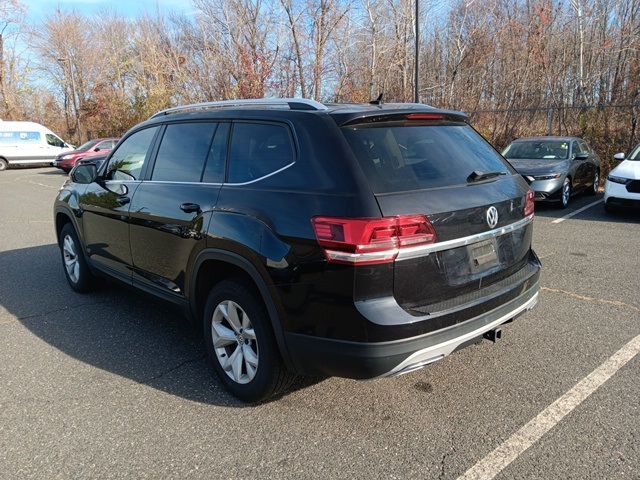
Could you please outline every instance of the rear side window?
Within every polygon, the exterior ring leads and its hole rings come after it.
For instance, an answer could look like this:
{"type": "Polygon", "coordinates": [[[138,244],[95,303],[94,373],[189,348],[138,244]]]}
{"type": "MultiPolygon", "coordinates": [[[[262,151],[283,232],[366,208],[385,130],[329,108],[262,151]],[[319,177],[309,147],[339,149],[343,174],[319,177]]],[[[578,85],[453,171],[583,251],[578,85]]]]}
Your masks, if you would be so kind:
{"type": "Polygon", "coordinates": [[[217,124],[213,123],[183,123],[181,124],[169,124],[166,128],[158,152],[151,180],[165,181],[200,182],[217,124]]]}
{"type": "Polygon", "coordinates": [[[105,141],[96,145],[94,148],[98,148],[98,151],[107,150],[109,150],[113,148],[113,142],[111,141],[105,141]]]}
{"type": "Polygon", "coordinates": [[[294,162],[294,150],[291,137],[288,128],[282,125],[270,124],[235,123],[233,129],[229,159],[229,174],[228,183],[242,183],[252,181],[266,176],[294,162]]]}
{"type": "Polygon", "coordinates": [[[448,125],[391,126],[369,127],[344,127],[343,132],[366,176],[367,176],[374,193],[388,193],[442,187],[467,183],[467,179],[472,172],[477,171],[485,173],[494,172],[512,173],[511,169],[497,152],[476,132],[466,124],[448,125]]]}

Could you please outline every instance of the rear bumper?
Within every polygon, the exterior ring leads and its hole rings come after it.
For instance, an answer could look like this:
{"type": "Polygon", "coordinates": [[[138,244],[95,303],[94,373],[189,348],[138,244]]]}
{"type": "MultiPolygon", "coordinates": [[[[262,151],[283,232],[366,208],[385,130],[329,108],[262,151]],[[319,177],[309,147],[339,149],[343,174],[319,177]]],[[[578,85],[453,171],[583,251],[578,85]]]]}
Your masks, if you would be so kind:
{"type": "Polygon", "coordinates": [[[538,299],[539,285],[537,281],[533,286],[514,299],[494,309],[463,322],[419,336],[386,342],[357,342],[329,339],[294,333],[285,333],[286,342],[296,368],[302,373],[316,375],[326,375],[360,379],[366,379],[396,375],[422,367],[437,361],[454,352],[474,343],[486,333],[511,320],[534,307],[538,299]]]}

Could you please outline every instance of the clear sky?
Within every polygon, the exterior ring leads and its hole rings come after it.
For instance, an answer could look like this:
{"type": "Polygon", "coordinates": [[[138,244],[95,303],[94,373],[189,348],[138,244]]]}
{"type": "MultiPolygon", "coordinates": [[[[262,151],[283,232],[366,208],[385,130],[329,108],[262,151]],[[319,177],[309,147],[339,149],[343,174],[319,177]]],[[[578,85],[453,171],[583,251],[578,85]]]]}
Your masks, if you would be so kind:
{"type": "Polygon", "coordinates": [[[195,9],[189,0],[23,0],[22,3],[28,8],[28,15],[31,20],[39,21],[44,19],[51,15],[54,15],[56,10],[69,11],[76,11],[80,13],[89,15],[99,13],[106,10],[113,10],[125,16],[134,18],[145,12],[153,12],[158,10],[164,13],[177,12],[187,14],[194,13],[195,9]]]}

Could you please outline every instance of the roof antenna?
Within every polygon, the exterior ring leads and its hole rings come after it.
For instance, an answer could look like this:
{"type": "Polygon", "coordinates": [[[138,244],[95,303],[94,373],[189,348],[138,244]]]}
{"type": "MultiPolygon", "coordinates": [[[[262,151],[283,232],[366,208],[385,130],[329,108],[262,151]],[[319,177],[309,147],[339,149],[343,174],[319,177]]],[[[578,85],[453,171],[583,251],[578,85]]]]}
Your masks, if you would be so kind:
{"type": "Polygon", "coordinates": [[[376,99],[369,102],[372,105],[382,105],[383,103],[383,98],[384,92],[381,92],[377,98],[376,99]]]}

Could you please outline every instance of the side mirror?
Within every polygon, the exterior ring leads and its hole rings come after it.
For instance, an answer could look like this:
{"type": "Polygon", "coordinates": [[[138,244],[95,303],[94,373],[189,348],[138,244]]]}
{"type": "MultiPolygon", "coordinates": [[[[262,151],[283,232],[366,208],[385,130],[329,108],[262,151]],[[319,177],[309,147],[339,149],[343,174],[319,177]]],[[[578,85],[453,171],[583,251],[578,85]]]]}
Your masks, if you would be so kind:
{"type": "Polygon", "coordinates": [[[625,153],[623,152],[619,152],[621,153],[616,153],[613,158],[614,158],[614,160],[618,161],[622,162],[621,161],[625,160],[625,153]]]}
{"type": "Polygon", "coordinates": [[[584,152],[580,152],[582,153],[577,153],[574,158],[577,160],[586,160],[589,158],[589,154],[584,152]]]}
{"type": "Polygon", "coordinates": [[[97,168],[95,164],[78,164],[72,171],[70,175],[73,182],[80,184],[89,184],[95,181],[97,177],[97,168]]]}
{"type": "Polygon", "coordinates": [[[99,147],[97,147],[92,151],[97,152],[101,150],[101,148],[99,147]]]}

